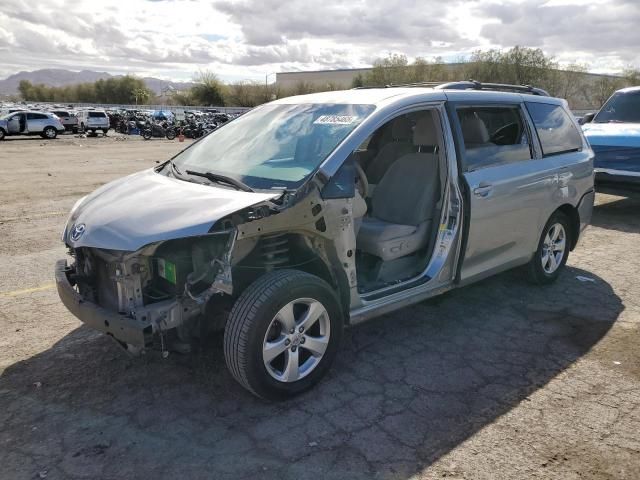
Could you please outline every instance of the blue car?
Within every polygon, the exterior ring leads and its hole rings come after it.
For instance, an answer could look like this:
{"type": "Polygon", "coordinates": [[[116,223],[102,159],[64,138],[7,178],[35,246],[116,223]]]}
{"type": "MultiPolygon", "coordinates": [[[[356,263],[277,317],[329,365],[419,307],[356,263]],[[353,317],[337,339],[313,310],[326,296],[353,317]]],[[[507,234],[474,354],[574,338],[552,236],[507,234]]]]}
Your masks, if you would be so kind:
{"type": "Polygon", "coordinates": [[[589,114],[584,117],[583,130],[595,154],[596,190],[606,193],[615,193],[640,192],[640,86],[623,89],[616,91],[596,114],[589,114]]]}

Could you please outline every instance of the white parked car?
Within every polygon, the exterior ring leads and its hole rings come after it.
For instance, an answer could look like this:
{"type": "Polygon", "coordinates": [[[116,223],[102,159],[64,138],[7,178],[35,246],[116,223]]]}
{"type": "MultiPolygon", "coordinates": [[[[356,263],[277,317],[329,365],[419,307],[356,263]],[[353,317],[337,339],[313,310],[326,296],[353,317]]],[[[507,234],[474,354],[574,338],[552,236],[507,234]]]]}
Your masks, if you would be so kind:
{"type": "Polygon", "coordinates": [[[19,111],[18,112],[8,113],[0,118],[0,140],[4,140],[5,136],[26,135],[38,135],[48,139],[55,139],[57,135],[64,132],[65,128],[58,117],[51,113],[45,112],[19,111]]]}
{"type": "Polygon", "coordinates": [[[82,110],[77,113],[79,127],[82,130],[94,134],[100,129],[105,135],[110,127],[109,119],[105,111],[93,110],[82,110]]]}

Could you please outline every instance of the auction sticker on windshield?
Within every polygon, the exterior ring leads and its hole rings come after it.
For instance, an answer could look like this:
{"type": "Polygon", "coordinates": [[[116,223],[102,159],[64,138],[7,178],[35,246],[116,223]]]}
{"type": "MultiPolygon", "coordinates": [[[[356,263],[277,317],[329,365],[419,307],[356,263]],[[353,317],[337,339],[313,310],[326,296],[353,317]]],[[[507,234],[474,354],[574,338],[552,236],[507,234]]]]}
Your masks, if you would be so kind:
{"type": "Polygon", "coordinates": [[[348,125],[353,123],[359,118],[354,116],[336,115],[322,115],[315,120],[313,124],[319,124],[342,125],[348,125]]]}

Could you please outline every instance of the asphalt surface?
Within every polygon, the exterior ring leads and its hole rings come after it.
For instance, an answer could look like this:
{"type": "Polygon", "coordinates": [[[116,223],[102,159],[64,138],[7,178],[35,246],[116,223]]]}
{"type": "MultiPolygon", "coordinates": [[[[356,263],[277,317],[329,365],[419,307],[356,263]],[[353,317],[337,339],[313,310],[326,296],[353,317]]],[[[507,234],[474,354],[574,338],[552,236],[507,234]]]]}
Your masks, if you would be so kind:
{"type": "Polygon", "coordinates": [[[109,180],[153,165],[183,148],[177,141],[131,139],[67,137],[56,140],[20,139],[0,144],[0,479],[161,478],[272,478],[399,479],[422,478],[492,479],[640,479],[640,335],[640,200],[598,195],[592,224],[555,286],[531,287],[520,271],[512,271],[375,320],[347,332],[335,365],[326,379],[313,390],[285,403],[269,403],[256,399],[234,382],[224,365],[221,337],[214,337],[204,349],[188,356],[171,355],[165,360],[155,351],[135,360],[127,357],[111,340],[82,326],[59,302],[53,284],[53,263],[66,254],[59,238],[67,213],[75,200],[109,180]]]}

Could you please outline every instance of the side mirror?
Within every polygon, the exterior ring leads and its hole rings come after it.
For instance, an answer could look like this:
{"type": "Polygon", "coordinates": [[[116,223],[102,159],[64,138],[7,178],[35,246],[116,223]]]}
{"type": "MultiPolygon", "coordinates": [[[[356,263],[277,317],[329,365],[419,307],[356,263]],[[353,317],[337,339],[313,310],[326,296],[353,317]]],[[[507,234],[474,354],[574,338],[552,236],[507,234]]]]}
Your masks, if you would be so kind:
{"type": "Polygon", "coordinates": [[[596,114],[597,113],[592,112],[584,115],[581,119],[579,123],[582,125],[583,124],[590,123],[594,118],[596,114]]]}

